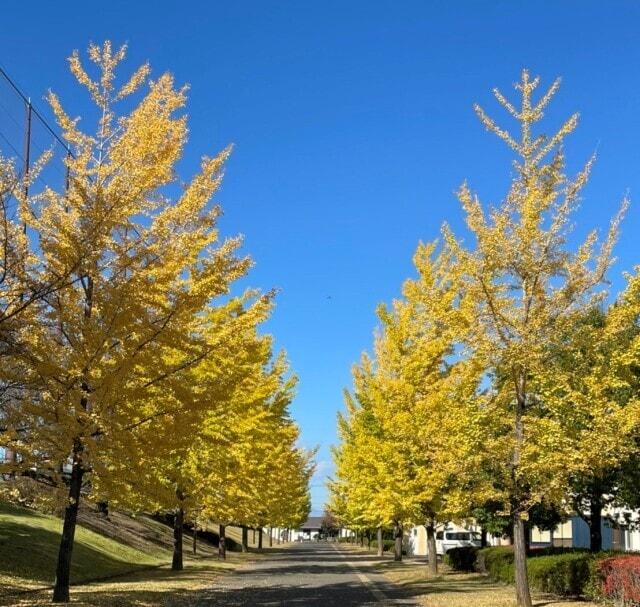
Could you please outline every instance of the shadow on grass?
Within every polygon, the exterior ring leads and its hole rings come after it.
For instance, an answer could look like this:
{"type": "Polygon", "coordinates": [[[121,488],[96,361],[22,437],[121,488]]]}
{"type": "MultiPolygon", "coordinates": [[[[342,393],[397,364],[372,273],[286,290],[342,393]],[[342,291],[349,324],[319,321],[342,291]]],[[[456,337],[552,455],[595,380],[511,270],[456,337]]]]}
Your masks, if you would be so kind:
{"type": "MultiPolygon", "coordinates": [[[[0,529],[0,550],[4,554],[0,561],[0,575],[23,578],[42,584],[53,584],[55,567],[60,539],[60,533],[39,527],[8,520],[2,522],[0,529]]],[[[74,544],[72,566],[72,583],[100,576],[112,575],[121,572],[150,567],[150,562],[136,564],[122,560],[90,546],[77,539],[74,544]]],[[[7,591],[7,586],[2,590],[7,591]]]]}
{"type": "MultiPolygon", "coordinates": [[[[76,606],[123,607],[135,606],[188,605],[200,604],[198,600],[206,591],[202,588],[207,588],[215,584],[220,575],[231,570],[235,564],[223,561],[219,562],[190,562],[183,571],[176,572],[167,567],[142,570],[111,579],[71,587],[71,603],[76,606]]],[[[50,603],[52,590],[48,588],[33,592],[11,595],[4,595],[0,591],[0,607],[8,607],[46,605],[50,603]]]]}
{"type": "MultiPolygon", "coordinates": [[[[437,576],[430,576],[426,563],[417,567],[415,563],[386,561],[375,565],[376,570],[386,574],[394,583],[407,591],[412,595],[416,592],[425,596],[451,595],[459,597],[463,600],[468,597],[469,605],[473,605],[474,598],[480,598],[485,601],[496,593],[515,592],[514,586],[494,581],[489,577],[480,573],[466,573],[453,571],[444,567],[440,569],[437,576]]],[[[538,593],[534,600],[535,607],[542,607],[561,604],[578,605],[585,603],[583,599],[567,597],[555,597],[538,593]]],[[[488,601],[481,604],[489,605],[488,601]]]]}

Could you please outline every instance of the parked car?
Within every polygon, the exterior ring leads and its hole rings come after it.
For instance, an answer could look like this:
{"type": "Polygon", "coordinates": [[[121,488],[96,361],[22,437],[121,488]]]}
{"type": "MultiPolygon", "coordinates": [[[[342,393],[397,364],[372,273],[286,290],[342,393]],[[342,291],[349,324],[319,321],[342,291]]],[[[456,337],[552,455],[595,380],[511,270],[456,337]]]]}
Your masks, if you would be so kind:
{"type": "Polygon", "coordinates": [[[469,546],[481,548],[481,537],[479,533],[465,530],[460,531],[446,530],[437,531],[436,536],[436,551],[438,555],[443,556],[451,549],[469,546]]]}

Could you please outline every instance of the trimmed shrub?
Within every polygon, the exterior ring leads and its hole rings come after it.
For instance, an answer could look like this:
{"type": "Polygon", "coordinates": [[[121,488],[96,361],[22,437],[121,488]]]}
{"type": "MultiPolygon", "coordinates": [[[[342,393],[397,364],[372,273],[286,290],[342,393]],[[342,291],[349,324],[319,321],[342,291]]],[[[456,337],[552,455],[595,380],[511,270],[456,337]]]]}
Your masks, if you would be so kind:
{"type": "Polygon", "coordinates": [[[482,549],[477,552],[476,567],[480,572],[486,573],[495,580],[502,581],[509,583],[514,583],[513,570],[513,561],[514,559],[513,548],[509,546],[501,546],[497,547],[491,547],[482,549]]]}
{"type": "Polygon", "coordinates": [[[546,592],[561,596],[579,596],[584,594],[590,579],[590,564],[593,559],[592,554],[582,552],[571,552],[555,555],[531,557],[527,560],[528,574],[531,586],[539,591],[546,592]]]}
{"type": "Polygon", "coordinates": [[[640,605],[640,555],[630,555],[626,556],[614,556],[597,561],[592,568],[593,572],[592,591],[596,597],[614,601],[616,605],[632,607],[640,605]]]}
{"type": "Polygon", "coordinates": [[[471,546],[462,547],[454,548],[448,551],[444,558],[444,562],[456,571],[473,571],[475,567],[478,549],[471,546]]]}
{"type": "MultiPolygon", "coordinates": [[[[527,559],[528,576],[531,587],[536,590],[562,596],[576,596],[583,595],[588,586],[591,574],[590,565],[594,558],[590,553],[583,551],[564,551],[557,554],[534,554],[527,559]]],[[[494,547],[478,551],[477,565],[478,569],[489,574],[493,579],[507,583],[514,584],[514,556],[512,547],[494,547]]]]}

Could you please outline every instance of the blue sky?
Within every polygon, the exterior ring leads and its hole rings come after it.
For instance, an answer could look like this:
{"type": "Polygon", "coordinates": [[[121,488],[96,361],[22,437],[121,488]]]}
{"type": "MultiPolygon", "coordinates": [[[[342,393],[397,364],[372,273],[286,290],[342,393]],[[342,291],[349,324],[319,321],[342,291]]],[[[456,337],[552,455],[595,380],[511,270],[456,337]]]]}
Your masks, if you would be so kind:
{"type": "MultiPolygon", "coordinates": [[[[314,510],[321,510],[325,499],[324,478],[330,471],[329,445],[335,441],[335,415],[342,406],[342,389],[350,384],[350,366],[371,343],[376,304],[397,296],[402,281],[412,273],[411,257],[418,241],[433,239],[445,219],[462,234],[462,216],[453,192],[466,179],[485,201],[499,201],[510,179],[510,157],[503,144],[485,132],[473,115],[472,102],[479,101],[495,117],[506,120],[490,94],[494,85],[509,93],[523,66],[542,76],[544,85],[560,74],[564,83],[544,123],[550,131],[573,110],[581,111],[581,125],[566,147],[571,171],[596,150],[599,158],[577,219],[576,238],[591,227],[603,228],[627,191],[632,201],[617,251],[618,261],[611,274],[614,290],[622,286],[621,273],[640,261],[636,237],[640,226],[640,85],[640,4],[633,2],[553,1],[509,2],[255,1],[188,1],[178,2],[52,2],[10,3],[3,7],[3,34],[0,38],[0,63],[42,109],[44,92],[51,86],[73,114],[83,114],[88,102],[68,75],[65,59],[71,51],[108,38],[131,45],[127,71],[148,58],[156,74],[169,69],[179,82],[190,82],[190,143],[180,167],[183,179],[192,174],[202,154],[211,154],[231,142],[236,146],[218,199],[225,212],[221,225],[224,235],[242,233],[256,265],[247,283],[265,289],[280,288],[277,309],[268,327],[288,354],[301,382],[293,409],[306,446],[320,445],[319,470],[312,487],[314,510]]],[[[0,111],[0,129],[10,127],[0,111]]]]}

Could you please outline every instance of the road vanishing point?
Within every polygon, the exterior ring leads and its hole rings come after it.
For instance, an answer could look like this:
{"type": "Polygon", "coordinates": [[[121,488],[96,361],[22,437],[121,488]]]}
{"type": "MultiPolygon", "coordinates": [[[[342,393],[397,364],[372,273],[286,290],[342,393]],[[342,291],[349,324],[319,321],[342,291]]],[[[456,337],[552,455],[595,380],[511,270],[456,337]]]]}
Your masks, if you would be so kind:
{"type": "Polygon", "coordinates": [[[419,602],[406,595],[407,591],[389,581],[374,566],[382,560],[375,556],[354,551],[336,544],[319,542],[292,544],[280,550],[275,549],[255,560],[248,562],[227,576],[223,576],[215,587],[208,591],[196,605],[201,606],[244,607],[271,606],[322,607],[359,607],[388,605],[419,606],[419,602]]]}

